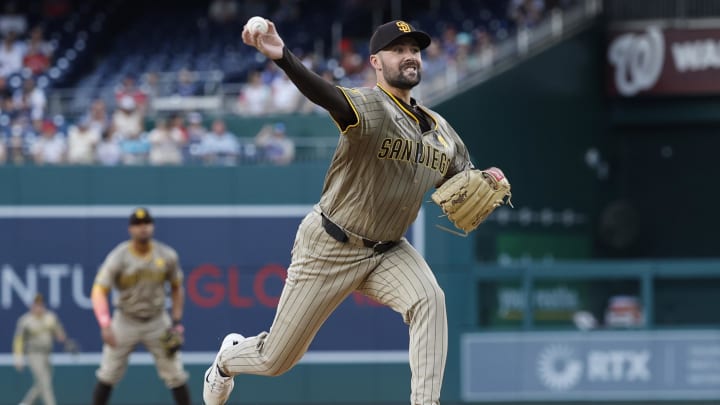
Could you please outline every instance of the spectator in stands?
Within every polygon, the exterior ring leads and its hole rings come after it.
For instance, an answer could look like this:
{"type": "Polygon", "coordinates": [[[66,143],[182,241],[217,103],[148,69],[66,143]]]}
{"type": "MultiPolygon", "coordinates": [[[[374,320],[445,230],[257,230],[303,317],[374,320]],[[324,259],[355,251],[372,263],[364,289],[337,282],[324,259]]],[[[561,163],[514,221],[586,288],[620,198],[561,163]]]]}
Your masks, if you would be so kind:
{"type": "Polygon", "coordinates": [[[51,61],[48,55],[41,51],[39,44],[31,43],[28,48],[26,53],[23,58],[23,66],[29,70],[35,76],[39,75],[45,72],[50,66],[51,61]]]}
{"type": "Polygon", "coordinates": [[[147,72],[142,76],[142,80],[141,87],[147,96],[148,100],[152,100],[160,96],[164,95],[160,85],[160,81],[159,74],[153,71],[154,72],[147,72]]]}
{"type": "Polygon", "coordinates": [[[295,146],[293,141],[286,136],[286,125],[280,122],[273,125],[265,125],[255,137],[255,142],[263,159],[277,165],[285,165],[290,163],[294,159],[295,151],[295,146]]]}
{"type": "Polygon", "coordinates": [[[356,51],[354,43],[349,38],[345,38],[340,41],[339,50],[340,54],[339,61],[340,66],[343,70],[346,76],[352,77],[360,74],[365,69],[366,65],[364,58],[356,51]]]}
{"type": "Polygon", "coordinates": [[[441,48],[450,59],[454,59],[457,52],[457,29],[451,24],[447,24],[444,28],[442,32],[441,39],[441,48]]]}
{"type": "Polygon", "coordinates": [[[225,122],[221,119],[215,119],[212,124],[211,131],[206,133],[200,145],[200,150],[203,157],[203,161],[208,164],[227,165],[235,165],[240,151],[240,144],[236,136],[232,133],[227,131],[225,122]]]}
{"type": "Polygon", "coordinates": [[[47,100],[44,90],[37,87],[34,79],[30,77],[24,80],[22,87],[17,90],[16,91],[13,96],[13,102],[15,107],[21,114],[26,116],[33,120],[42,119],[45,115],[47,100]]]}
{"type": "MultiPolygon", "coordinates": [[[[23,126],[23,137],[25,141],[26,145],[30,146],[34,143],[36,139],[40,137],[43,132],[43,127],[47,124],[48,120],[42,118],[30,119],[26,116],[19,115],[16,121],[23,126]]],[[[28,150],[30,149],[28,146],[28,150]]]]}
{"type": "Polygon", "coordinates": [[[183,158],[181,149],[184,141],[182,133],[176,128],[171,127],[169,120],[162,118],[158,118],[154,129],[152,129],[148,135],[148,140],[150,143],[150,149],[149,160],[151,165],[177,165],[181,164],[183,158]]]}
{"type": "Polygon", "coordinates": [[[184,97],[195,96],[202,95],[202,89],[199,82],[196,79],[194,73],[187,69],[183,68],[178,73],[177,81],[174,85],[173,95],[184,97]]]}
{"type": "Polygon", "coordinates": [[[273,113],[287,114],[297,112],[299,108],[302,99],[304,98],[298,89],[290,80],[284,72],[282,74],[278,75],[271,85],[271,95],[272,93],[270,111],[273,113]]]}
{"type": "Polygon", "coordinates": [[[12,32],[20,35],[24,34],[27,29],[27,18],[25,14],[17,11],[17,1],[5,1],[3,12],[0,15],[0,36],[5,36],[12,32]]]}
{"type": "Polygon", "coordinates": [[[8,162],[18,165],[25,163],[26,159],[26,154],[27,144],[25,138],[25,130],[21,124],[16,123],[10,126],[10,134],[7,143],[7,148],[8,162]]]}
{"type": "Polygon", "coordinates": [[[134,136],[143,132],[144,127],[143,122],[144,118],[133,97],[126,95],[120,99],[118,107],[120,107],[113,113],[112,124],[115,132],[119,134],[119,138],[122,139],[127,136],[134,136]]]}
{"type": "MultiPolygon", "coordinates": [[[[119,141],[121,152],[121,160],[124,165],[142,165],[147,164],[151,146],[147,138],[147,134],[143,132],[133,132],[131,133],[126,133],[119,141]]],[[[117,132],[113,136],[113,137],[117,137],[117,132]]]]}
{"type": "Polygon", "coordinates": [[[256,116],[267,114],[271,103],[271,90],[269,86],[263,83],[260,71],[253,71],[249,73],[248,81],[239,94],[238,103],[238,111],[239,115],[256,116]]]}
{"type": "Polygon", "coordinates": [[[509,17],[513,20],[518,28],[531,28],[535,27],[542,17],[545,5],[543,0],[510,0],[510,4],[508,13],[509,17]]]}
{"type": "Polygon", "coordinates": [[[75,125],[71,126],[68,130],[68,163],[73,164],[78,164],[89,165],[95,163],[95,159],[96,149],[100,141],[101,135],[97,129],[91,126],[88,118],[83,118],[75,125]]]}
{"type": "Polygon", "coordinates": [[[66,163],[67,146],[64,138],[58,131],[56,126],[51,121],[47,120],[42,123],[41,135],[32,145],[31,150],[34,162],[39,165],[50,164],[56,165],[66,163]]]}
{"type": "Polygon", "coordinates": [[[130,75],[126,75],[121,82],[115,89],[115,98],[117,103],[119,103],[127,96],[131,97],[135,103],[136,107],[143,115],[147,107],[148,97],[145,91],[137,86],[134,76],[130,75]]]}
{"type": "Polygon", "coordinates": [[[118,141],[114,135],[114,129],[110,128],[106,128],[102,133],[101,139],[96,148],[96,160],[100,165],[107,166],[114,166],[120,164],[122,157],[122,150],[118,141]]]}
{"type": "Polygon", "coordinates": [[[188,142],[194,142],[199,143],[202,139],[207,131],[203,124],[203,119],[201,114],[197,112],[190,112],[187,117],[188,125],[186,129],[187,136],[188,142]]]}
{"type": "MultiPolygon", "coordinates": [[[[438,38],[433,38],[430,44],[425,50],[423,57],[423,66],[421,88],[423,89],[427,88],[432,92],[441,89],[445,84],[445,77],[449,62],[447,56],[440,47],[439,40],[438,38]]],[[[370,84],[374,86],[375,82],[370,84]]]]}
{"type": "Polygon", "coordinates": [[[265,66],[260,72],[263,83],[268,86],[281,74],[283,73],[277,66],[274,62],[268,61],[265,66]]]}
{"type": "Polygon", "coordinates": [[[187,117],[188,125],[186,129],[187,142],[184,149],[185,161],[195,161],[201,154],[201,143],[207,131],[203,124],[203,118],[201,114],[197,112],[190,112],[187,117]]]}
{"type": "Polygon", "coordinates": [[[472,38],[470,34],[466,32],[461,32],[456,35],[456,42],[457,46],[455,56],[453,63],[457,72],[460,77],[464,77],[466,75],[476,67],[471,65],[472,61],[470,56],[472,43],[472,38]]]}
{"type": "Polygon", "coordinates": [[[471,54],[472,64],[481,70],[489,68],[493,65],[495,57],[495,46],[491,36],[484,28],[478,28],[473,31],[474,37],[474,46],[471,54]]]}
{"type": "Polygon", "coordinates": [[[45,34],[44,29],[41,25],[37,25],[31,30],[29,38],[26,45],[28,49],[32,47],[36,47],[39,51],[43,53],[51,60],[55,49],[51,43],[46,40],[44,36],[45,34]]]}
{"type": "Polygon", "coordinates": [[[177,134],[176,136],[180,139],[183,146],[185,146],[189,139],[187,129],[185,126],[185,120],[182,114],[176,113],[172,113],[168,118],[169,123],[171,131],[175,131],[177,134]]]}
{"type": "Polygon", "coordinates": [[[109,128],[111,121],[107,111],[105,102],[101,99],[95,99],[92,103],[89,110],[87,118],[89,125],[101,134],[109,128]]]}
{"type": "Polygon", "coordinates": [[[17,34],[13,31],[11,31],[5,35],[0,45],[0,76],[7,77],[15,73],[19,73],[23,66],[23,59],[25,52],[25,47],[17,39],[17,34]]]}

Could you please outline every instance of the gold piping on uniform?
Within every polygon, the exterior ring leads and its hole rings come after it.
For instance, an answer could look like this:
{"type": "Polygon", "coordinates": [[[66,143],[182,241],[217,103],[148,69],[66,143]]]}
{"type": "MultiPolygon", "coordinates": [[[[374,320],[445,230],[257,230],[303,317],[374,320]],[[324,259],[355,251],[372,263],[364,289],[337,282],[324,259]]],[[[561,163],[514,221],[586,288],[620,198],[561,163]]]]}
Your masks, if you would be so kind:
{"type": "MultiPolygon", "coordinates": [[[[405,107],[396,97],[386,90],[378,83],[377,86],[391,98],[404,112],[412,117],[419,126],[419,120],[416,115],[407,109],[405,107]]],[[[433,129],[437,130],[438,126],[437,120],[430,114],[428,110],[419,105],[417,107],[421,108],[425,113],[428,116],[432,119],[435,125],[433,129]]]]}
{"type": "Polygon", "coordinates": [[[378,83],[377,82],[377,87],[379,88],[391,98],[396,104],[399,107],[407,114],[413,118],[415,122],[419,125],[419,120],[412,112],[405,108],[405,106],[393,95],[386,90],[378,83]]]}
{"type": "Polygon", "coordinates": [[[342,135],[346,134],[349,129],[359,126],[360,122],[360,118],[355,106],[351,99],[345,92],[345,90],[355,90],[351,89],[347,89],[340,86],[335,86],[340,89],[343,95],[347,100],[351,107],[354,113],[356,118],[356,122],[354,124],[348,125],[344,130],[331,114],[329,114],[332,120],[338,128],[342,135]]]}
{"type": "Polygon", "coordinates": [[[437,130],[438,128],[438,122],[428,109],[420,105],[417,105],[417,107],[423,110],[425,114],[431,118],[435,124],[433,129],[437,130]]]}

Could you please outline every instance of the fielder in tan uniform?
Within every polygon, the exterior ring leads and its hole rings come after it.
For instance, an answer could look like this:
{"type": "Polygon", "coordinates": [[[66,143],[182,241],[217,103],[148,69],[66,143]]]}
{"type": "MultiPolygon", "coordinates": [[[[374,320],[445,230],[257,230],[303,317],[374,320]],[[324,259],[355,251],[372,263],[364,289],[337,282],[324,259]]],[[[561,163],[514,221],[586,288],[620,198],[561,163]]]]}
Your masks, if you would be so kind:
{"type": "Polygon", "coordinates": [[[21,405],[29,405],[34,403],[39,395],[42,399],[45,405],[56,405],[52,384],[52,366],[49,358],[53,347],[53,338],[61,342],[66,342],[66,335],[63,327],[57,316],[52,312],[46,309],[42,295],[37,294],[29,311],[20,317],[17,322],[13,343],[13,350],[16,370],[23,371],[26,360],[34,379],[34,383],[22,400],[21,405]]]}
{"type": "Polygon", "coordinates": [[[292,258],[274,321],[268,331],[246,339],[237,333],[226,336],[214,362],[205,374],[203,397],[207,405],[225,404],[234,385],[233,376],[240,374],[280,375],[292,368],[303,356],[320,327],[343,300],[354,291],[359,291],[397,311],[409,326],[410,336],[409,360],[412,373],[410,401],[412,405],[439,405],[448,343],[445,296],[427,262],[403,236],[417,216],[426,193],[460,171],[473,168],[465,146],[457,134],[439,114],[418,104],[410,95],[411,89],[420,82],[422,69],[421,51],[430,44],[430,36],[401,21],[393,21],[378,27],[370,41],[370,62],[377,75],[377,85],[372,88],[345,88],[333,86],[309,70],[285,47],[271,21],[267,33],[252,32],[245,26],[243,40],[274,61],[309,99],[329,111],[342,134],[327,173],[320,201],[300,224],[292,251],[292,258]]]}
{"type": "Polygon", "coordinates": [[[183,274],[176,251],[168,245],[153,239],[154,220],[145,208],[137,208],[130,217],[129,224],[130,240],[121,243],[110,252],[97,273],[91,293],[93,308],[100,327],[101,335],[104,343],[101,363],[96,375],[98,380],[93,395],[93,405],[103,405],[107,403],[113,386],[121,380],[128,366],[128,358],[138,344],[143,344],[153,356],[160,377],[172,392],[175,402],[179,405],[190,405],[189,392],[186,382],[188,377],[181,361],[180,353],[168,354],[162,340],[168,328],[182,329],[181,321],[184,303],[183,274]],[[114,311],[111,319],[109,309],[108,296],[113,287],[117,292],[114,311]],[[165,289],[166,284],[170,285],[172,307],[170,317],[165,309],[166,294],[165,289]]]}

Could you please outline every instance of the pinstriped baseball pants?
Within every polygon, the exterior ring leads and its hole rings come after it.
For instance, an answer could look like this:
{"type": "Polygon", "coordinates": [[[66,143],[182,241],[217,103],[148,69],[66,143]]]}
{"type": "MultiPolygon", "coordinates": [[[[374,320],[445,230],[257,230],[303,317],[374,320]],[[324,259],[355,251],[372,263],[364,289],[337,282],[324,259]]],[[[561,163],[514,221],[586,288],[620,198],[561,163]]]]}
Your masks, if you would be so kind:
{"type": "Polygon", "coordinates": [[[34,379],[33,385],[26,394],[21,403],[26,404],[33,404],[39,395],[45,405],[55,405],[56,402],[53,390],[52,379],[52,366],[50,362],[50,354],[42,352],[29,352],[26,357],[28,364],[34,379]]]}
{"type": "Polygon", "coordinates": [[[430,268],[420,254],[405,240],[384,254],[375,254],[371,249],[337,241],[327,234],[321,224],[321,216],[316,208],[305,217],[298,230],[292,252],[292,259],[273,323],[268,332],[263,332],[223,351],[219,357],[219,367],[229,375],[246,374],[277,376],[291,369],[303,356],[317,332],[328,317],[348,295],[357,290],[400,313],[410,329],[409,358],[412,375],[410,404],[415,405],[438,405],[447,353],[447,320],[444,294],[430,268]]]}

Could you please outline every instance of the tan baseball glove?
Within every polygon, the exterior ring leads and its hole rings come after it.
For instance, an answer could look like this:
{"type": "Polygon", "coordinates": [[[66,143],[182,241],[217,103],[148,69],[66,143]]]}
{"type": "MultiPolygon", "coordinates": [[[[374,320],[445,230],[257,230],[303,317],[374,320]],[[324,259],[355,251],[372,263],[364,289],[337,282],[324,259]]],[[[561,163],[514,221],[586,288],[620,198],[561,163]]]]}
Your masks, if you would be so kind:
{"type": "Polygon", "coordinates": [[[478,227],[498,206],[505,204],[511,205],[511,187],[508,180],[500,169],[493,167],[483,170],[466,170],[455,175],[449,179],[432,194],[432,200],[441,207],[443,211],[454,225],[465,233],[460,235],[465,236],[471,231],[478,227]]]}
{"type": "Polygon", "coordinates": [[[161,340],[164,347],[168,356],[173,356],[182,346],[184,342],[183,329],[184,328],[175,326],[167,329],[161,340]]]}

